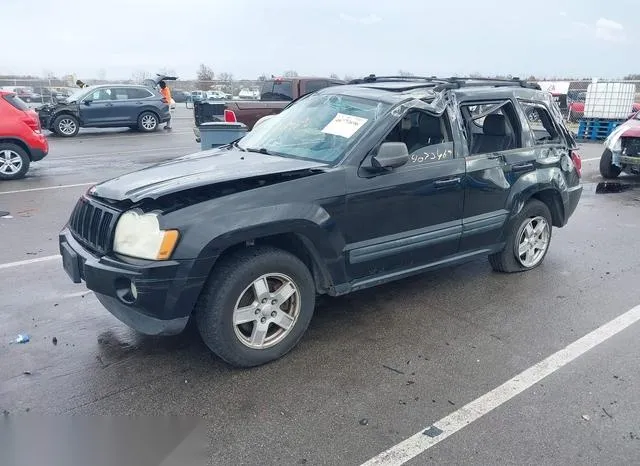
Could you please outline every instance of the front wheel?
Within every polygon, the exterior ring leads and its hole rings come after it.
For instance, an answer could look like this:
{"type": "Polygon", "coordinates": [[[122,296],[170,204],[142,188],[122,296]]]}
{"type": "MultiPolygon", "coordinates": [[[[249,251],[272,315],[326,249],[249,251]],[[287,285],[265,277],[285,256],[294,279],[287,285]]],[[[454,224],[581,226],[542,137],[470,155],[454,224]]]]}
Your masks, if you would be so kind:
{"type": "Polygon", "coordinates": [[[22,148],[14,144],[6,143],[0,143],[0,180],[11,180],[23,178],[29,169],[30,161],[28,154],[22,148]]]}
{"type": "Polygon", "coordinates": [[[550,245],[552,230],[552,219],[550,211],[546,204],[536,199],[532,199],[526,203],[522,210],[516,217],[509,227],[506,239],[506,247],[501,251],[489,256],[489,263],[495,271],[506,273],[520,272],[530,270],[540,265],[546,256],[550,245]]]}
{"type": "Polygon", "coordinates": [[[305,264],[292,254],[272,247],[253,247],[230,256],[215,267],[196,309],[196,324],[205,344],[220,358],[237,367],[253,367],[278,359],[295,347],[305,332],[311,320],[315,305],[315,288],[312,276],[305,264]]]}
{"type": "Polygon", "coordinates": [[[618,177],[621,173],[622,169],[612,163],[612,153],[610,149],[605,149],[601,157],[599,167],[600,173],[603,178],[608,179],[614,179],[618,177]]]}
{"type": "Polygon", "coordinates": [[[61,115],[54,119],[52,127],[52,131],[58,135],[64,137],[73,137],[77,135],[79,131],[79,122],[74,116],[70,115],[61,115]]]}
{"type": "Polygon", "coordinates": [[[159,123],[159,119],[154,113],[150,112],[142,112],[138,118],[138,130],[145,132],[151,132],[155,131],[158,127],[159,123]]]}

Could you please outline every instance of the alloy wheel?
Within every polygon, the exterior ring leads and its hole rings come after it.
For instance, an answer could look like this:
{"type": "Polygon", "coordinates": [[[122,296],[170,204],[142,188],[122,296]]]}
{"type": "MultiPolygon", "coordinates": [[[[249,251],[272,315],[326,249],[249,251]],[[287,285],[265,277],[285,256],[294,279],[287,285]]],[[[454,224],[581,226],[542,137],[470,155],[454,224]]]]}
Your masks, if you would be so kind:
{"type": "Polygon", "coordinates": [[[145,129],[150,131],[154,129],[157,125],[157,121],[155,117],[152,115],[144,115],[141,120],[141,124],[145,129]]]}
{"type": "Polygon", "coordinates": [[[516,256],[521,265],[527,268],[535,267],[543,258],[549,246],[550,234],[549,224],[545,218],[541,216],[536,216],[525,221],[519,230],[517,235],[518,241],[516,245],[516,256]]]}
{"type": "Polygon", "coordinates": [[[0,173],[11,176],[17,174],[23,168],[23,163],[22,159],[19,154],[12,150],[6,149],[1,151],[0,152],[0,173]]]}
{"type": "Polygon", "coordinates": [[[240,342],[251,349],[264,349],[274,346],[283,340],[293,329],[300,314],[301,300],[300,291],[291,278],[282,274],[273,273],[260,276],[242,292],[236,303],[233,314],[233,324],[235,333],[240,342]]]}
{"type": "Polygon", "coordinates": [[[76,132],[77,126],[74,120],[67,118],[65,118],[59,121],[58,127],[60,132],[65,135],[72,135],[76,132]]]}

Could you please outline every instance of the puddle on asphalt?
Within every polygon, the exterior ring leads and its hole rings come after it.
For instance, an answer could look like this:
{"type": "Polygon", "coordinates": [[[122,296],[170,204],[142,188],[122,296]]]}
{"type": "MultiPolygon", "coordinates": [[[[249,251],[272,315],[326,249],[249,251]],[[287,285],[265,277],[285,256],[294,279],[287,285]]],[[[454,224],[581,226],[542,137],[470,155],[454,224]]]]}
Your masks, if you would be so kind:
{"type": "Polygon", "coordinates": [[[602,182],[599,182],[596,187],[596,194],[618,193],[630,190],[636,188],[637,184],[624,183],[619,181],[606,181],[602,182]]]}

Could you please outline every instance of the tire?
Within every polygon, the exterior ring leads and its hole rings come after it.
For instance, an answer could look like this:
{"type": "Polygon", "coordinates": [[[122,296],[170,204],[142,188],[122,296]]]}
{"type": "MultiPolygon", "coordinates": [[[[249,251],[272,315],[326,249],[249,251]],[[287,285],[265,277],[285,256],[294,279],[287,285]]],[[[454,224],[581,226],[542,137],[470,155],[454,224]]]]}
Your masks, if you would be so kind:
{"type": "Polygon", "coordinates": [[[508,228],[505,249],[489,256],[489,262],[494,271],[505,273],[523,272],[538,267],[544,260],[550,247],[552,232],[552,218],[551,213],[547,205],[536,199],[531,199],[525,205],[521,211],[513,220],[508,228]],[[526,234],[525,229],[530,223],[533,228],[540,226],[543,230],[536,236],[532,252],[531,261],[526,261],[527,257],[518,256],[519,247],[522,246],[525,250],[527,244],[531,244],[531,240],[525,240],[526,234]]]}
{"type": "Polygon", "coordinates": [[[215,267],[197,304],[195,314],[197,327],[203,340],[212,352],[231,365],[246,368],[264,364],[282,357],[296,346],[308,327],[315,308],[315,287],[312,275],[302,261],[290,253],[271,247],[252,247],[228,257],[215,267]],[[274,295],[288,279],[293,285],[285,288],[295,290],[289,298],[272,307],[274,295]],[[255,283],[266,283],[260,279],[269,276],[268,282],[269,299],[257,298],[255,283]],[[266,330],[262,348],[251,346],[253,342],[259,343],[261,339],[251,340],[258,326],[266,330]],[[290,327],[286,330],[275,323],[278,319],[289,323],[290,327]],[[244,314],[235,313],[236,307],[246,309],[244,314]],[[283,310],[282,306],[286,303],[289,307],[283,310]],[[294,318],[281,319],[286,315],[294,318]],[[235,323],[234,316],[240,321],[235,323]]]}
{"type": "Polygon", "coordinates": [[[8,143],[0,143],[0,180],[13,180],[23,178],[29,170],[30,162],[30,158],[24,149],[14,144],[8,143]]]}
{"type": "Polygon", "coordinates": [[[56,134],[62,137],[73,137],[77,135],[79,131],[80,127],[78,119],[71,115],[65,114],[66,115],[61,115],[55,118],[52,127],[52,131],[56,134]]]}
{"type": "Polygon", "coordinates": [[[159,120],[158,116],[154,113],[149,111],[145,111],[140,114],[138,118],[137,128],[143,132],[152,132],[156,131],[159,125],[159,120]]]}
{"type": "Polygon", "coordinates": [[[600,159],[599,168],[601,176],[606,179],[614,179],[618,177],[622,171],[622,169],[612,163],[612,153],[609,149],[605,149],[600,159]]]}

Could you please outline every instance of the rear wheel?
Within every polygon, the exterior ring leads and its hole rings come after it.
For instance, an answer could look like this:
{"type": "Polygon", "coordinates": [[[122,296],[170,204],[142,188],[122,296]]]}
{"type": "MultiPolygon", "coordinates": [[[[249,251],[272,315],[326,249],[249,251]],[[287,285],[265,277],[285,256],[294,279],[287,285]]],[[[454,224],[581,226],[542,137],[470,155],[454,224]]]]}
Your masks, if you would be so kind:
{"type": "Polygon", "coordinates": [[[30,162],[29,156],[24,149],[14,144],[6,143],[0,143],[0,180],[10,180],[23,178],[26,174],[29,168],[30,162]]]}
{"type": "Polygon", "coordinates": [[[196,324],[205,343],[212,351],[228,363],[238,367],[252,367],[278,359],[295,347],[309,325],[315,307],[315,286],[310,272],[298,258],[287,252],[269,247],[255,247],[235,254],[225,259],[215,268],[196,309],[196,324]]]}
{"type": "Polygon", "coordinates": [[[489,256],[489,263],[495,271],[506,273],[520,272],[530,270],[540,265],[546,256],[550,245],[552,230],[552,217],[547,205],[536,199],[530,199],[510,225],[507,236],[505,249],[489,256]]]}
{"type": "Polygon", "coordinates": [[[73,137],[77,135],[79,131],[79,122],[74,116],[70,115],[61,115],[56,117],[53,123],[52,127],[52,131],[58,135],[64,137],[73,137]]]}
{"type": "Polygon", "coordinates": [[[138,130],[145,132],[151,132],[155,131],[158,127],[159,123],[159,119],[154,113],[150,112],[144,112],[139,115],[138,120],[138,130]]]}
{"type": "Polygon", "coordinates": [[[605,149],[601,157],[599,166],[600,172],[603,178],[608,179],[614,179],[618,177],[622,171],[622,169],[612,163],[612,153],[610,149],[605,149]]]}

